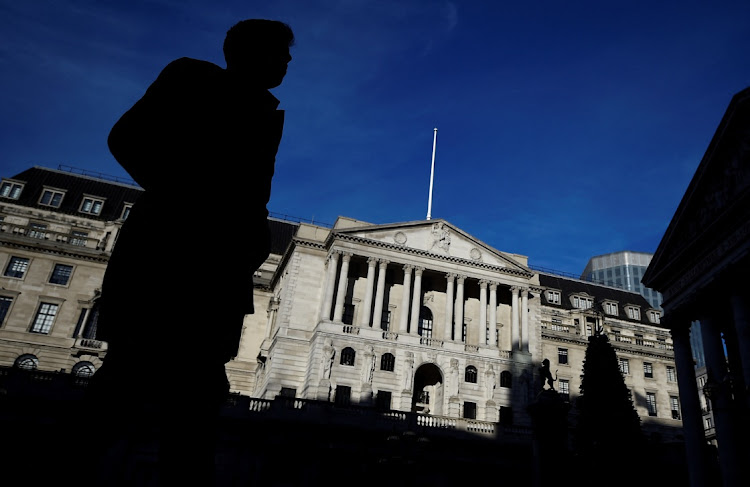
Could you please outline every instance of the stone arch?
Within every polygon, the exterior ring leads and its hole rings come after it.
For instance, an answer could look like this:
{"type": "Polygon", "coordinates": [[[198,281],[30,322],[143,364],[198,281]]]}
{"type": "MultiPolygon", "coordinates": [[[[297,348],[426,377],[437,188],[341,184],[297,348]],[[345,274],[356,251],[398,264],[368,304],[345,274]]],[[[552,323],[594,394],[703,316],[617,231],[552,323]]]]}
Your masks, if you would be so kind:
{"type": "Polygon", "coordinates": [[[414,390],[412,400],[412,412],[437,415],[443,415],[443,410],[444,386],[445,382],[444,375],[439,366],[431,362],[427,362],[420,365],[416,370],[414,377],[414,390]]]}

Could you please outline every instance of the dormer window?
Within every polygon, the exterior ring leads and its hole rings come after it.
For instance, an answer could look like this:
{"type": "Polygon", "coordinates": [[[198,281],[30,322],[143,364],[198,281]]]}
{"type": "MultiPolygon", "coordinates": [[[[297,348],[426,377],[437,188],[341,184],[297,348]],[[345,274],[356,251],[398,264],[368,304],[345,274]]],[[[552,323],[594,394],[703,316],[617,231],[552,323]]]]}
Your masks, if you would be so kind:
{"type": "Polygon", "coordinates": [[[658,324],[660,323],[660,319],[661,313],[657,310],[652,310],[650,311],[649,312],[649,318],[651,323],[658,324]]]}
{"type": "Polygon", "coordinates": [[[604,310],[606,314],[615,316],[618,315],[618,307],[617,303],[613,302],[605,302],[604,305],[604,310]]]}
{"type": "Polygon", "coordinates": [[[635,306],[629,306],[625,309],[627,309],[627,314],[630,319],[639,320],[641,319],[640,314],[640,308],[635,306]]]}
{"type": "Polygon", "coordinates": [[[92,197],[87,196],[83,198],[81,206],[79,210],[82,213],[93,215],[100,215],[104,202],[104,200],[92,197]]]}
{"type": "Polygon", "coordinates": [[[549,303],[554,304],[560,304],[561,302],[561,298],[560,291],[552,290],[548,290],[547,293],[547,299],[549,303]]]}
{"type": "Polygon", "coordinates": [[[573,304],[574,308],[583,309],[590,309],[593,305],[593,298],[584,296],[573,296],[573,304]]]}
{"type": "Polygon", "coordinates": [[[59,190],[51,188],[45,188],[43,191],[39,201],[39,204],[56,208],[59,208],[62,201],[64,195],[64,191],[59,190]]]}
{"type": "Polygon", "coordinates": [[[120,218],[123,221],[127,219],[129,215],[133,205],[131,204],[125,204],[120,218]]]}
{"type": "Polygon", "coordinates": [[[22,183],[17,182],[8,180],[4,180],[0,185],[0,196],[3,197],[16,200],[19,198],[24,187],[22,183]]]}

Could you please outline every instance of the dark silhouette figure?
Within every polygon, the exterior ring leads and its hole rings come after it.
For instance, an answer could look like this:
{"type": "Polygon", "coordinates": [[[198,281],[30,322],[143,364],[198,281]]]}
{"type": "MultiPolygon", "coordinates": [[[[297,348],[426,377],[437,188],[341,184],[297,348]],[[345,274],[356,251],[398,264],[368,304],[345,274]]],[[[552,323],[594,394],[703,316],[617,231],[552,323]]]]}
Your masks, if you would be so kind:
{"type": "Polygon", "coordinates": [[[550,368],[550,362],[548,359],[544,359],[540,368],[540,372],[542,381],[542,389],[544,388],[545,384],[549,386],[551,390],[554,390],[554,383],[555,379],[552,376],[550,368]]]}
{"type": "MultiPolygon", "coordinates": [[[[223,46],[226,69],[205,61],[183,58],[168,63],[140,100],[116,122],[107,140],[113,156],[145,191],[137,201],[119,235],[103,281],[97,337],[108,342],[108,352],[90,387],[90,396],[108,432],[111,446],[157,430],[160,485],[212,485],[217,421],[229,389],[224,365],[237,354],[245,314],[253,313],[253,273],[269,255],[268,203],[276,155],[282,134],[284,112],[277,109],[279,102],[268,90],[282,84],[295,36],[285,23],[251,18],[237,23],[227,33],[223,46]]],[[[104,456],[115,462],[104,462],[103,475],[123,481],[125,473],[117,473],[117,447],[104,456]]]]}

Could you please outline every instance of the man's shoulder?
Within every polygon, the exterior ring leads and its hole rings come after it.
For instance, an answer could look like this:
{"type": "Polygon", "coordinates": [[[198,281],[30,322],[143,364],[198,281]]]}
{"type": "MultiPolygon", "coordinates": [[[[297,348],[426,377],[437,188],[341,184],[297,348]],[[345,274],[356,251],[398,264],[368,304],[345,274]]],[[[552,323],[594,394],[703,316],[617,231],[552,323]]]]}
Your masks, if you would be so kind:
{"type": "Polygon", "coordinates": [[[207,61],[195,59],[187,57],[182,57],[171,62],[162,70],[162,74],[182,74],[199,75],[212,76],[210,75],[220,76],[224,74],[225,70],[217,65],[207,61]]]}

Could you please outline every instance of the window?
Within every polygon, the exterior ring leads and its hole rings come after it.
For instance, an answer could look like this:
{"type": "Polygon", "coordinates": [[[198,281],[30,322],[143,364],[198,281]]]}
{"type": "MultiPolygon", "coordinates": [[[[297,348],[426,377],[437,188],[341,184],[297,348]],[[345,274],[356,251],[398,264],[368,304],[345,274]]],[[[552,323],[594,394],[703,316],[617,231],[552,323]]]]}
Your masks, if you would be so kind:
{"type": "Polygon", "coordinates": [[[508,371],[503,371],[500,375],[500,387],[511,388],[512,382],[512,376],[510,372],[508,371]]]}
{"type": "Polygon", "coordinates": [[[55,264],[52,274],[50,278],[49,282],[53,284],[63,285],[67,285],[72,274],[73,266],[62,264],[55,264]]]}
{"type": "Polygon", "coordinates": [[[74,331],[73,338],[96,339],[96,332],[98,320],[98,314],[99,306],[95,303],[93,307],[89,309],[87,308],[83,308],[80,315],[74,331]]]}
{"type": "Polygon", "coordinates": [[[31,328],[29,332],[44,334],[48,334],[50,330],[59,307],[59,305],[51,303],[41,303],[31,328]]]}
{"type": "Polygon", "coordinates": [[[618,308],[617,303],[607,302],[605,304],[605,313],[611,315],[617,315],[618,313],[618,308]]]}
{"type": "Polygon", "coordinates": [[[643,364],[644,373],[644,377],[647,378],[653,378],[653,367],[651,363],[645,362],[643,364]]]}
{"type": "Polygon", "coordinates": [[[507,406],[500,406],[500,424],[504,426],[511,426],[513,423],[513,411],[511,407],[507,406]]]}
{"type": "Polygon", "coordinates": [[[560,292],[558,291],[547,291],[547,299],[549,303],[554,304],[559,304],[561,303],[560,296],[560,292]]]}
{"type": "Polygon", "coordinates": [[[473,366],[468,366],[465,370],[465,382],[472,383],[477,383],[477,379],[478,375],[477,372],[477,368],[473,366]]]}
{"type": "Polygon", "coordinates": [[[334,403],[339,406],[348,406],[351,402],[351,387],[341,385],[337,385],[335,391],[334,403]]]}
{"type": "Polygon", "coordinates": [[[349,325],[353,325],[354,321],[354,314],[355,308],[354,304],[344,304],[344,308],[343,312],[342,321],[345,324],[349,325]]]}
{"type": "Polygon", "coordinates": [[[42,239],[46,239],[47,235],[46,236],[47,225],[33,222],[29,224],[29,231],[27,235],[32,238],[42,239]]]}
{"type": "Polygon", "coordinates": [[[629,370],[629,359],[623,358],[619,358],[618,360],[619,364],[620,372],[625,375],[627,375],[630,373],[629,370]]]}
{"type": "Polygon", "coordinates": [[[650,321],[653,323],[658,324],[660,323],[660,312],[658,311],[650,311],[649,313],[650,317],[650,321]]]}
{"type": "Polygon", "coordinates": [[[73,230],[71,233],[71,237],[69,238],[69,242],[71,245],[82,246],[86,246],[88,234],[87,232],[73,230]]]}
{"type": "Polygon", "coordinates": [[[391,311],[389,310],[383,310],[381,318],[380,325],[381,330],[388,331],[390,327],[391,317],[391,311]]]}
{"type": "Polygon", "coordinates": [[[709,429],[713,428],[712,419],[711,417],[707,417],[706,419],[705,417],[705,429],[709,429]]]}
{"type": "Polygon", "coordinates": [[[23,354],[17,358],[14,364],[15,367],[25,370],[35,370],[38,366],[39,362],[37,357],[31,354],[23,354]]]}
{"type": "Polygon", "coordinates": [[[656,398],[655,393],[647,392],[646,395],[646,399],[648,412],[649,416],[657,416],[656,402],[656,398]]]}
{"type": "Polygon", "coordinates": [[[667,380],[670,382],[675,382],[676,378],[675,367],[671,366],[667,366],[666,369],[667,376],[667,380]]]}
{"type": "Polygon", "coordinates": [[[462,325],[462,334],[461,341],[465,343],[466,342],[467,330],[467,323],[464,322],[462,325]]]}
{"type": "Polygon", "coordinates": [[[95,369],[94,365],[90,362],[86,361],[82,361],[75,364],[72,370],[72,374],[77,377],[85,378],[89,378],[94,375],[95,369]]]}
{"type": "Polygon", "coordinates": [[[354,365],[356,353],[351,347],[347,347],[342,350],[341,355],[340,364],[343,365],[352,366],[354,365]]]}
{"type": "Polygon", "coordinates": [[[469,419],[476,419],[477,408],[476,403],[467,401],[465,401],[464,404],[464,408],[463,417],[469,419]]]}
{"type": "Polygon", "coordinates": [[[636,320],[640,320],[640,309],[636,307],[627,307],[627,313],[629,318],[632,319],[636,320]]]}
{"type": "Polygon", "coordinates": [[[280,391],[279,396],[283,398],[288,398],[292,399],[296,397],[296,388],[282,387],[280,391]]]}
{"type": "Polygon", "coordinates": [[[44,189],[38,204],[59,208],[64,195],[64,193],[60,191],[51,189],[44,189]]]}
{"type": "Polygon", "coordinates": [[[558,390],[559,394],[565,401],[569,401],[569,380],[567,379],[559,379],[558,382],[558,390]]]}
{"type": "Polygon", "coordinates": [[[132,204],[128,204],[124,205],[123,210],[121,216],[121,220],[126,220],[128,217],[132,208],[132,204]]]}
{"type": "Polygon", "coordinates": [[[588,297],[577,296],[573,296],[573,307],[581,309],[588,309],[592,307],[593,303],[593,299],[588,297]]]}
{"type": "Polygon", "coordinates": [[[558,348],[558,364],[562,364],[564,365],[568,364],[568,349],[564,348],[558,348]]]}
{"type": "Polygon", "coordinates": [[[391,409],[391,401],[392,395],[390,391],[378,391],[376,398],[376,408],[381,411],[387,411],[391,409]]]}
{"type": "Polygon", "coordinates": [[[7,277],[19,278],[23,278],[28,268],[30,260],[26,258],[16,257],[11,257],[8,265],[3,275],[7,277]]]}
{"type": "Polygon", "coordinates": [[[13,299],[6,296],[0,296],[0,327],[3,324],[7,315],[13,300],[13,299]]]}
{"type": "Polygon", "coordinates": [[[636,334],[634,335],[635,339],[635,344],[643,346],[644,344],[643,334],[636,334]]]}
{"type": "Polygon", "coordinates": [[[393,354],[389,353],[384,353],[381,357],[380,366],[380,370],[387,371],[394,371],[395,363],[395,358],[393,354]]]}
{"type": "Polygon", "coordinates": [[[7,198],[14,199],[18,199],[24,186],[22,184],[10,181],[3,181],[0,187],[0,196],[7,198]]]}
{"type": "Polygon", "coordinates": [[[432,338],[433,324],[433,316],[431,310],[425,306],[422,306],[420,312],[418,330],[418,334],[426,338],[432,338]]]}
{"type": "Polygon", "coordinates": [[[96,199],[91,197],[84,197],[81,206],[79,210],[81,213],[85,213],[93,215],[100,215],[101,211],[104,201],[100,199],[96,199]]]}
{"type": "Polygon", "coordinates": [[[672,418],[673,419],[679,420],[680,418],[680,411],[679,398],[675,396],[670,396],[670,406],[672,418]]]}

